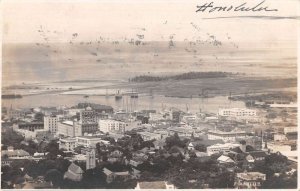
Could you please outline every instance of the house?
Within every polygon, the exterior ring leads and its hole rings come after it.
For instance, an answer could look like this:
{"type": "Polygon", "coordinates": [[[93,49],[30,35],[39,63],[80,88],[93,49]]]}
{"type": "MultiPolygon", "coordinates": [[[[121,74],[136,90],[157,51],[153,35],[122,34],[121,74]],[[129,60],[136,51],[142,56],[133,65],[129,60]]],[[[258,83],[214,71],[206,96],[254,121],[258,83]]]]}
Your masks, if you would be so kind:
{"type": "Polygon", "coordinates": [[[83,170],[77,165],[73,163],[72,162],[68,168],[68,171],[64,174],[64,178],[67,179],[69,179],[73,181],[81,181],[83,173],[83,170]]]}
{"type": "Polygon", "coordinates": [[[13,147],[10,146],[6,149],[8,150],[2,150],[1,153],[1,157],[5,157],[3,158],[8,157],[8,158],[15,157],[20,158],[25,157],[29,157],[30,155],[29,153],[21,149],[16,150],[15,151],[13,147]]]}
{"type": "Polygon", "coordinates": [[[260,187],[263,181],[264,182],[266,179],[266,174],[265,174],[258,172],[245,172],[243,173],[237,173],[235,179],[235,188],[242,189],[256,189],[260,187]]]}
{"type": "Polygon", "coordinates": [[[198,151],[196,151],[194,152],[197,158],[206,157],[208,156],[207,153],[198,151]]]}
{"type": "Polygon", "coordinates": [[[227,156],[223,155],[222,155],[216,160],[221,164],[230,164],[234,163],[234,160],[227,156]]]}
{"type": "Polygon", "coordinates": [[[172,184],[168,184],[167,182],[163,181],[155,181],[151,182],[137,182],[137,184],[135,188],[136,190],[143,189],[175,189],[175,186],[172,184]]]}
{"type": "Polygon", "coordinates": [[[239,144],[235,144],[227,143],[225,144],[217,144],[207,147],[207,153],[210,157],[212,154],[219,153],[229,153],[230,151],[230,149],[232,149],[236,147],[239,147],[239,144]]]}
{"type": "Polygon", "coordinates": [[[246,157],[247,162],[253,163],[254,162],[263,162],[265,161],[265,157],[268,155],[263,151],[251,151],[253,152],[249,152],[249,153],[246,157]]]}
{"type": "Polygon", "coordinates": [[[130,171],[114,172],[106,168],[103,168],[103,171],[106,176],[106,182],[109,183],[113,182],[116,179],[125,181],[131,178],[131,176],[129,172],[130,171]]]}

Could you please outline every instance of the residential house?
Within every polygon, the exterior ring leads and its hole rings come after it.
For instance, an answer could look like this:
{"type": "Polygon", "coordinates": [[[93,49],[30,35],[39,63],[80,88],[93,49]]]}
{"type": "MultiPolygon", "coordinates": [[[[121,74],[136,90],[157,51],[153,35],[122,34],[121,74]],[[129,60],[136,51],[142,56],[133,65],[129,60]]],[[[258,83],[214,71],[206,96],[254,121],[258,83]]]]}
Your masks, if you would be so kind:
{"type": "Polygon", "coordinates": [[[21,149],[14,150],[14,148],[10,146],[6,149],[8,150],[2,150],[1,153],[1,157],[2,157],[6,158],[4,157],[10,158],[15,157],[20,158],[25,157],[29,157],[30,155],[29,153],[21,149]]]}
{"type": "Polygon", "coordinates": [[[222,155],[216,160],[221,164],[233,164],[235,161],[228,156],[224,155],[222,155]]]}
{"type": "Polygon", "coordinates": [[[263,151],[252,151],[251,153],[250,151],[246,157],[247,162],[253,163],[256,162],[263,162],[265,161],[265,157],[268,155],[263,151]]]}
{"type": "Polygon", "coordinates": [[[114,172],[106,168],[103,168],[103,171],[106,176],[106,182],[109,183],[113,182],[116,179],[125,181],[131,178],[131,176],[129,172],[130,171],[114,172]]]}
{"type": "Polygon", "coordinates": [[[65,172],[64,177],[65,179],[69,179],[73,181],[81,181],[82,179],[83,174],[83,170],[77,165],[73,163],[72,162],[68,168],[68,170],[69,171],[65,172]]]}
{"type": "Polygon", "coordinates": [[[242,189],[256,189],[260,187],[263,181],[264,182],[266,179],[266,174],[265,174],[258,172],[244,172],[242,173],[237,173],[235,179],[235,188],[242,189]]]}

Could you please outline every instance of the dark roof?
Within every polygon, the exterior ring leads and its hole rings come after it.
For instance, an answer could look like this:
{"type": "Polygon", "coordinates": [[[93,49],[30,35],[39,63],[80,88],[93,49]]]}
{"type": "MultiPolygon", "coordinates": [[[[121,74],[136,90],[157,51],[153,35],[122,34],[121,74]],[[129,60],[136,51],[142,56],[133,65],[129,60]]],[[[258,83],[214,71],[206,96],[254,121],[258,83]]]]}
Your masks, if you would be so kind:
{"type": "Polygon", "coordinates": [[[164,181],[155,181],[153,182],[140,182],[138,183],[141,189],[166,189],[166,185],[164,181]]]}
{"type": "Polygon", "coordinates": [[[236,153],[243,153],[243,151],[238,147],[236,147],[229,150],[232,151],[236,153]]]}
{"type": "Polygon", "coordinates": [[[260,157],[266,157],[266,153],[263,151],[251,151],[253,152],[249,152],[249,156],[250,155],[255,158],[260,157]]]}

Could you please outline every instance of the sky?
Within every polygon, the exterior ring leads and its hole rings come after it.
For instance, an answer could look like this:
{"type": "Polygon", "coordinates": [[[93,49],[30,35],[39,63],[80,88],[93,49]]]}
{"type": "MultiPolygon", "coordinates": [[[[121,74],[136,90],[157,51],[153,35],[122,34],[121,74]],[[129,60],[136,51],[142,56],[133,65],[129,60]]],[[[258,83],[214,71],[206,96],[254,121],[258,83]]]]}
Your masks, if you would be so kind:
{"type": "MultiPolygon", "coordinates": [[[[202,0],[192,1],[177,0],[173,1],[167,0],[155,0],[151,1],[141,0],[101,0],[95,1],[89,0],[85,1],[75,0],[54,1],[36,0],[3,0],[1,6],[3,19],[2,38],[3,43],[8,45],[3,47],[3,81],[7,84],[14,84],[21,81],[62,80],[85,78],[92,76],[98,76],[99,71],[104,71],[109,74],[122,63],[117,74],[122,74],[125,78],[127,74],[136,75],[135,71],[161,71],[163,66],[165,70],[193,70],[204,67],[191,66],[201,58],[207,65],[227,62],[234,65],[237,61],[242,62],[277,64],[285,63],[292,64],[296,62],[296,54],[298,37],[297,30],[300,19],[298,0],[265,0],[263,5],[278,9],[278,12],[230,12],[196,13],[197,5],[213,2],[217,6],[237,6],[245,2],[251,7],[264,0],[202,0]],[[153,51],[148,54],[136,53],[137,49],[129,50],[123,54],[107,53],[103,49],[95,56],[95,50],[80,48],[81,52],[70,45],[69,42],[96,42],[102,37],[109,41],[116,41],[124,39],[138,39],[137,35],[143,35],[143,41],[169,41],[171,37],[173,41],[194,41],[201,37],[204,41],[212,35],[222,42],[230,41],[247,50],[242,53],[235,54],[227,50],[228,46],[214,47],[217,51],[208,49],[204,45],[195,55],[185,52],[182,47],[183,55],[176,53],[163,53],[158,57],[154,57],[152,53],[157,54],[161,49],[152,46],[153,51]],[[51,46],[51,48],[36,46],[36,43],[53,44],[65,43],[70,46],[51,46]],[[27,43],[35,43],[30,48],[23,45],[27,43]],[[155,68],[154,63],[160,63],[161,67],[155,68]],[[163,62],[172,62],[173,68],[163,62]],[[271,50],[265,55],[261,50],[271,50]],[[206,58],[207,54],[214,59],[206,58]],[[147,67],[140,63],[148,63],[147,67]]],[[[272,71],[270,66],[265,72],[272,71]]]]}
{"type": "MultiPolygon", "coordinates": [[[[248,13],[244,12],[234,13],[196,13],[196,6],[211,2],[213,0],[182,1],[171,1],[167,0],[157,1],[131,0],[119,1],[115,0],[109,1],[32,1],[26,1],[4,0],[2,4],[3,14],[3,43],[33,43],[43,41],[38,31],[39,29],[50,30],[47,36],[51,42],[68,42],[72,38],[72,34],[78,33],[77,41],[89,41],[94,40],[100,36],[112,39],[130,38],[138,33],[143,33],[146,41],[162,41],[167,40],[170,35],[175,34],[173,39],[181,41],[187,38],[191,39],[198,33],[212,33],[221,38],[225,38],[228,33],[236,42],[253,42],[270,43],[276,41],[294,41],[297,37],[297,25],[299,25],[299,20],[293,19],[246,18],[208,19],[203,18],[231,16],[258,16],[258,15],[283,17],[298,16],[299,1],[295,0],[266,0],[264,4],[272,8],[277,8],[279,12],[272,12],[248,13]],[[195,24],[199,29],[198,31],[192,28],[191,23],[195,24]]],[[[253,6],[262,1],[260,0],[214,0],[214,4],[221,6],[238,5],[245,2],[253,6]]]]}

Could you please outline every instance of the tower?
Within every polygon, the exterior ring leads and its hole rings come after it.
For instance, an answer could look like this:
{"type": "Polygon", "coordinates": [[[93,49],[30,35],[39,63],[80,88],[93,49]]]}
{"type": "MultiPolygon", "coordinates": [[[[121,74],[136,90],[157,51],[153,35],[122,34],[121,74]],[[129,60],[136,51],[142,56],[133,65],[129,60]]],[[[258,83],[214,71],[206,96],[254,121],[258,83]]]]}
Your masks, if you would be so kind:
{"type": "Polygon", "coordinates": [[[95,168],[96,166],[95,151],[94,147],[93,149],[92,147],[90,150],[86,152],[86,170],[95,168]]]}

